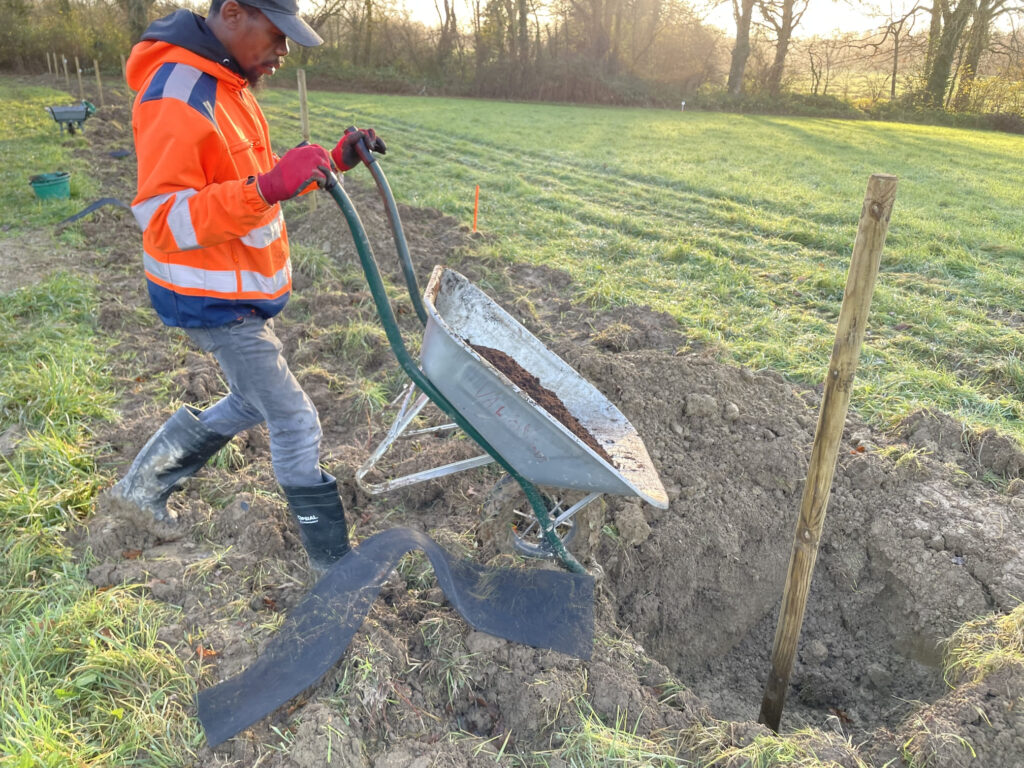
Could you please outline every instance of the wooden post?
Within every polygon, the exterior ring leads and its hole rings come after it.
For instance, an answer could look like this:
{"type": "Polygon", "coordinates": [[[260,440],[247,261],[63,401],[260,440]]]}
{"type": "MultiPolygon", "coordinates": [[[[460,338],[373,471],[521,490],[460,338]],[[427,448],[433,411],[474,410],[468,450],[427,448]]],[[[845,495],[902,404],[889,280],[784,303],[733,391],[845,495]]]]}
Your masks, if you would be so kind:
{"type": "Polygon", "coordinates": [[[127,85],[126,64],[126,56],[122,53],[120,57],[122,72],[122,77],[127,85]]]}
{"type": "Polygon", "coordinates": [[[60,69],[57,54],[53,51],[52,55],[54,66],[54,73],[53,71],[55,81],[59,81],[59,77],[60,69]]]}
{"type": "Polygon", "coordinates": [[[837,327],[836,338],[825,384],[792,550],[772,652],[771,665],[758,721],[778,732],[826,512],[836,462],[880,259],[895,198],[897,177],[876,173],[869,179],[837,327]]]}
{"type": "MultiPolygon", "coordinates": [[[[300,120],[302,136],[303,141],[310,142],[310,131],[308,101],[306,82],[306,74],[304,69],[297,69],[297,80],[300,103],[300,120]]],[[[318,194],[312,194],[308,196],[312,210],[316,211],[318,203],[318,194]]]]}
{"type": "Polygon", "coordinates": [[[50,54],[49,52],[46,52],[46,61],[47,65],[48,75],[53,75],[53,70],[51,65],[50,54]]]}
{"type": "Polygon", "coordinates": [[[98,91],[99,105],[101,106],[105,106],[99,66],[98,59],[93,59],[96,82],[98,91]]]}
{"type": "Polygon", "coordinates": [[[308,142],[310,138],[309,113],[306,82],[306,78],[304,69],[297,69],[297,79],[300,104],[300,117],[302,136],[303,140],[308,142]]]}
{"type": "Polygon", "coordinates": [[[67,90],[70,91],[70,81],[68,69],[68,61],[66,57],[62,55],[62,60],[64,72],[66,87],[67,90]]]}
{"type": "Polygon", "coordinates": [[[74,58],[78,84],[79,94],[79,99],[85,101],[84,90],[82,80],[82,72],[78,57],[76,55],[74,58]]]}

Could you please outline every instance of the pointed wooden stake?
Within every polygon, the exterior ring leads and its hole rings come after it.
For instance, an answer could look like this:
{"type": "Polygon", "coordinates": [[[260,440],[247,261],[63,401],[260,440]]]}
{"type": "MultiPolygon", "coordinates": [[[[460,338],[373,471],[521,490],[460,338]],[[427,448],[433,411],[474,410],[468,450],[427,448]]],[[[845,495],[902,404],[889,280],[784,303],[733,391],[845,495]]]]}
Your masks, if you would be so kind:
{"type": "Polygon", "coordinates": [[[881,255],[895,198],[897,177],[876,173],[869,179],[837,327],[836,338],[825,384],[806,482],[803,494],[772,653],[770,669],[758,721],[778,732],[815,563],[841,439],[881,255]]]}
{"type": "Polygon", "coordinates": [[[97,59],[93,59],[94,69],[97,87],[99,104],[101,107],[105,106],[99,63],[97,59]]]}

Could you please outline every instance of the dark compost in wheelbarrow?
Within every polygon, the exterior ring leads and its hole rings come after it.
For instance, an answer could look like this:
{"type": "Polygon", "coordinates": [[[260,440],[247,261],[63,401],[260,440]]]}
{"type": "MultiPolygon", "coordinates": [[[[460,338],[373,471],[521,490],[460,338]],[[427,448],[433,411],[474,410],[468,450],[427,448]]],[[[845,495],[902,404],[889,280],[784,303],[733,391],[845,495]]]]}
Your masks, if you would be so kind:
{"type": "Polygon", "coordinates": [[[472,348],[506,376],[540,406],[612,466],[616,466],[612,458],[585,427],[570,413],[562,401],[555,393],[541,384],[538,378],[525,369],[513,358],[500,350],[485,346],[467,343],[472,348]]]}

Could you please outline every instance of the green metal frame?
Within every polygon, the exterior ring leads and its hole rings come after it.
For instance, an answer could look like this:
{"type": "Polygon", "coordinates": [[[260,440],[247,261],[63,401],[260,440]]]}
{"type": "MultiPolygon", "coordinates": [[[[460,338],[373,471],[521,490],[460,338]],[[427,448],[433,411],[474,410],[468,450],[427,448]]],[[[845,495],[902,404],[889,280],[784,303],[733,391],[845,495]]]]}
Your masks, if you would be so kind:
{"type": "MultiPolygon", "coordinates": [[[[404,372],[424,394],[500,465],[520,485],[540,524],[545,540],[554,554],[569,571],[582,574],[587,572],[567,549],[556,533],[545,501],[539,489],[514,469],[462,415],[432,383],[423,373],[407,349],[385,291],[384,285],[365,230],[351,200],[335,176],[331,173],[324,188],[334,199],[343,212],[350,230],[380,319],[393,352],[404,372]]],[[[426,324],[426,313],[422,303],[394,199],[383,173],[374,157],[361,141],[357,148],[361,159],[371,172],[386,206],[399,257],[409,293],[421,323],[426,324]]]]}

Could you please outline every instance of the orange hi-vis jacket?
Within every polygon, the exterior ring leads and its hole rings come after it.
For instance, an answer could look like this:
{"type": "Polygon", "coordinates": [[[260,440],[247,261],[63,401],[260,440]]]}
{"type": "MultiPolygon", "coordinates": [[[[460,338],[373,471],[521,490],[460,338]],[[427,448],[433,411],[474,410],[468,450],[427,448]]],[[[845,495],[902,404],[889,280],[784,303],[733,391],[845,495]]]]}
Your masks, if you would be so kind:
{"type": "MultiPolygon", "coordinates": [[[[127,83],[138,92],[134,103],[132,121],[138,164],[138,193],[131,208],[143,233],[144,266],[152,305],[165,324],[182,327],[217,327],[244,316],[272,317],[283,309],[291,291],[291,270],[287,235],[280,205],[268,206],[260,197],[253,177],[271,169],[278,159],[271,149],[267,123],[244,78],[222,63],[165,40],[145,38],[132,49],[127,66],[127,83]]],[[[201,18],[187,11],[179,11],[151,27],[169,23],[177,33],[211,35],[201,18]]]]}

